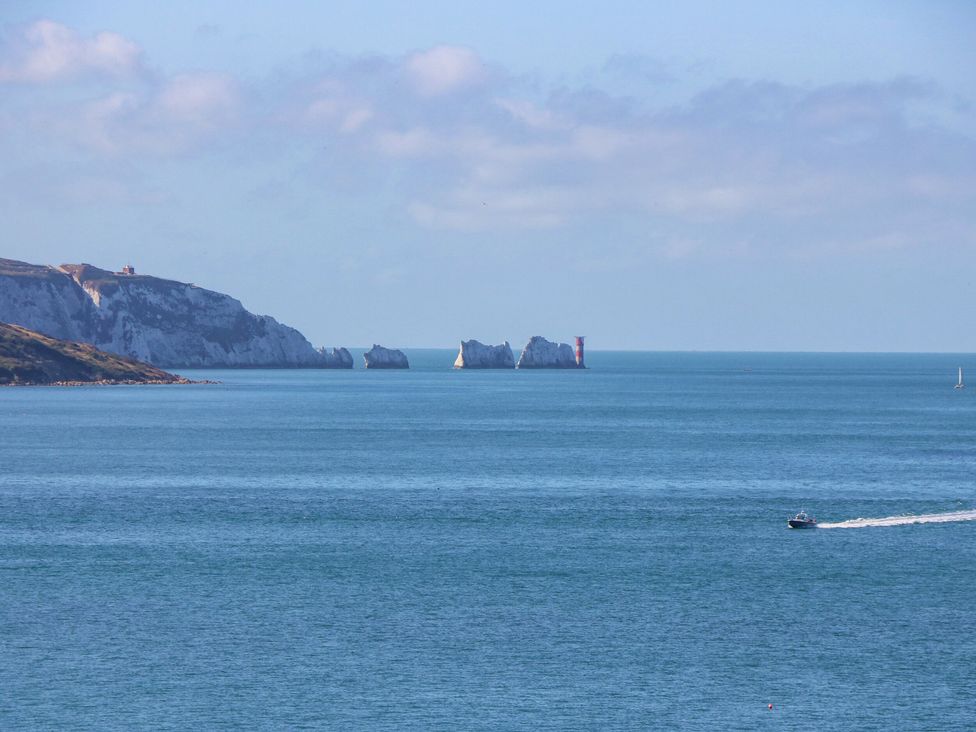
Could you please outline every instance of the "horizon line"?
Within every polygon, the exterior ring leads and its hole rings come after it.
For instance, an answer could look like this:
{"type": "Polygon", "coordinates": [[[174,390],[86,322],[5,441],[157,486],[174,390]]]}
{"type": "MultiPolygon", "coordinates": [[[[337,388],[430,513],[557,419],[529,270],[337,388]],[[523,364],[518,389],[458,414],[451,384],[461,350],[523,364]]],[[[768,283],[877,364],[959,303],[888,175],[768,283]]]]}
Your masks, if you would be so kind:
{"type": "MultiPolygon", "coordinates": [[[[791,349],[782,350],[768,349],[653,349],[631,348],[595,348],[587,347],[587,354],[596,353],[672,353],[731,354],[747,353],[752,354],[818,354],[829,355],[833,354],[842,355],[945,355],[976,356],[976,351],[927,351],[905,350],[825,350],[791,349]]],[[[397,346],[398,349],[419,350],[456,350],[459,346],[397,346]]],[[[349,350],[370,347],[356,346],[343,346],[349,350]]]]}

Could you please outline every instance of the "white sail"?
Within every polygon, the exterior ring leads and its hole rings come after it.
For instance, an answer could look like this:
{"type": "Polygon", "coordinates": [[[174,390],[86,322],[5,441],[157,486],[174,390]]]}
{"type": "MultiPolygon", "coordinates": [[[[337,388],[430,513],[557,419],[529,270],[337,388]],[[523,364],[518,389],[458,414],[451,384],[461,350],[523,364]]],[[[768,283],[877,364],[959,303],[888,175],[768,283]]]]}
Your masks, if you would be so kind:
{"type": "Polygon", "coordinates": [[[958,381],[954,388],[960,389],[964,388],[963,375],[963,371],[962,367],[959,367],[958,372],[958,381]]]}

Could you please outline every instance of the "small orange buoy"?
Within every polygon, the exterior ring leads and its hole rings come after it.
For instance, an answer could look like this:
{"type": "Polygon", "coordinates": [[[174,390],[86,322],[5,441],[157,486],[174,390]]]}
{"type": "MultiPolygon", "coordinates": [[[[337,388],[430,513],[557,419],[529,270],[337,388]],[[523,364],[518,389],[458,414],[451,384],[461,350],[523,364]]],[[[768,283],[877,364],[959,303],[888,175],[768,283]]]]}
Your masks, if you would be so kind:
{"type": "Polygon", "coordinates": [[[768,704],[768,709],[771,710],[773,710],[773,704],[771,703],[768,704]]]}

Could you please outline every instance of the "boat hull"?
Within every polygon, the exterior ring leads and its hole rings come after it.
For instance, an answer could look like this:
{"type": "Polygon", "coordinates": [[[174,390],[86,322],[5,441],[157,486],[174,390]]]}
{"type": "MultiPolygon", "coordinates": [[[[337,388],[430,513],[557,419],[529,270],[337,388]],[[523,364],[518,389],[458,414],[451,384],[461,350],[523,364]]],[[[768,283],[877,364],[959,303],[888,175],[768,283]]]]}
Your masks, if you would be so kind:
{"type": "Polygon", "coordinates": [[[789,519],[788,524],[789,528],[796,529],[805,529],[816,528],[817,525],[815,521],[806,521],[794,519],[789,519]]]}

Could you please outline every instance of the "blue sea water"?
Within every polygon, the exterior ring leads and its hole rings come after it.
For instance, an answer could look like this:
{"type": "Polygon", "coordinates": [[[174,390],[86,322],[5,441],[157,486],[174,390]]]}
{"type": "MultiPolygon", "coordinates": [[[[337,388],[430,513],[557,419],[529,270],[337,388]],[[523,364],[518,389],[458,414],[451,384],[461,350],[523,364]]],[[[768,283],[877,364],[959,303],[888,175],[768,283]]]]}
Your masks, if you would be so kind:
{"type": "Polygon", "coordinates": [[[802,507],[827,520],[976,509],[976,389],[953,390],[956,366],[972,364],[972,355],[591,353],[587,372],[454,372],[451,351],[410,351],[411,371],[200,371],[187,376],[221,379],[221,385],[0,389],[0,729],[249,729],[698,729],[943,730],[976,728],[976,522],[790,532],[784,519],[802,507]]]}

